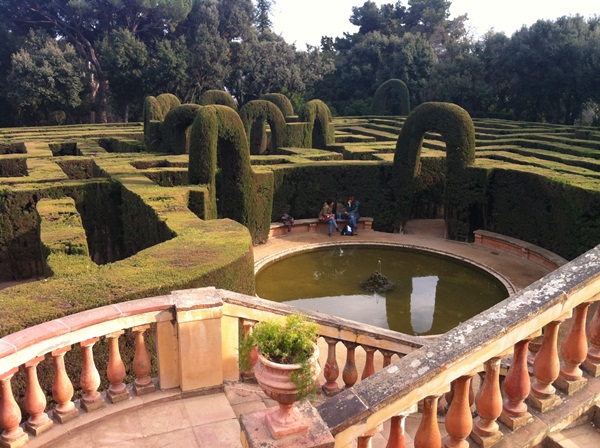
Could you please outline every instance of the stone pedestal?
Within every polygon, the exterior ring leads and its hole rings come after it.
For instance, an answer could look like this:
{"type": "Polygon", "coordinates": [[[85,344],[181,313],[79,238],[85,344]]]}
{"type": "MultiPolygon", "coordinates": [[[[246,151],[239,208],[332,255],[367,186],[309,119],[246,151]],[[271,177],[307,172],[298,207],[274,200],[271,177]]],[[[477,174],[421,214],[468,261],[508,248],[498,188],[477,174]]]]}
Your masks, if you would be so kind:
{"type": "Polygon", "coordinates": [[[532,394],[531,393],[527,399],[527,403],[540,412],[544,413],[552,409],[557,406],[562,402],[561,398],[555,395],[552,395],[548,398],[539,398],[532,394]]]}
{"type": "Polygon", "coordinates": [[[533,421],[532,415],[528,412],[523,415],[519,416],[512,416],[505,412],[502,413],[498,420],[501,422],[513,431],[533,421]]]}
{"type": "Polygon", "coordinates": [[[482,436],[473,431],[472,431],[470,435],[471,439],[473,439],[479,446],[484,448],[488,448],[500,441],[503,437],[503,434],[499,431],[488,436],[482,436]]]}
{"type": "Polygon", "coordinates": [[[303,434],[277,439],[273,438],[266,424],[265,419],[266,414],[272,411],[272,409],[263,410],[247,414],[241,414],[240,419],[241,434],[240,437],[243,448],[334,448],[334,438],[314,407],[307,402],[304,402],[297,407],[299,413],[307,427],[307,432],[303,434]]]}
{"type": "Polygon", "coordinates": [[[576,380],[569,380],[562,378],[559,376],[555,382],[553,383],[555,387],[564,393],[570,396],[581,390],[585,387],[587,383],[587,379],[583,378],[576,380]]]}
{"type": "Polygon", "coordinates": [[[599,377],[600,375],[600,363],[597,363],[592,361],[588,359],[587,359],[581,364],[580,368],[589,374],[594,377],[599,377]]]}

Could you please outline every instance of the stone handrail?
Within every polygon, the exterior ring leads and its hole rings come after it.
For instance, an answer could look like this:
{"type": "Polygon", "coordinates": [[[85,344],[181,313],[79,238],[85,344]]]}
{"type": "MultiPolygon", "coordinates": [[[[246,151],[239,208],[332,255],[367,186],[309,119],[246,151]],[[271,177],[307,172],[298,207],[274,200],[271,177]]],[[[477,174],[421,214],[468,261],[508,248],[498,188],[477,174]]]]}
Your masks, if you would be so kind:
{"type": "Polygon", "coordinates": [[[552,252],[530,243],[518,239],[488,231],[482,230],[476,230],[474,233],[474,243],[486,246],[499,249],[506,252],[512,253],[521,257],[529,260],[543,267],[553,270],[567,263],[569,261],[552,252]]]}
{"type": "Polygon", "coordinates": [[[513,430],[531,420],[524,401],[529,395],[528,404],[543,413],[559,401],[552,383],[570,395],[586,384],[579,365],[597,377],[600,372],[600,312],[596,312],[588,330],[590,343],[589,351],[586,339],[585,321],[588,306],[600,298],[600,245],[497,305],[478,315],[438,338],[435,342],[409,354],[393,364],[319,406],[318,411],[335,437],[335,447],[351,446],[358,439],[372,436],[383,422],[410,412],[420,400],[425,400],[423,418],[418,433],[414,436],[415,448],[441,446],[435,413],[437,398],[450,390],[451,382],[457,386],[446,419],[447,438],[444,446],[464,446],[469,435],[483,446],[489,446],[491,437],[502,437],[495,420],[499,419],[513,430]],[[484,369],[490,380],[480,388],[481,399],[475,401],[479,418],[472,424],[468,390],[471,377],[484,369]],[[527,344],[545,328],[542,344],[534,361],[531,388],[527,371],[527,344]],[[513,361],[504,385],[505,395],[504,404],[500,395],[498,368],[500,359],[514,351],[513,361]],[[562,362],[559,369],[557,338],[559,324],[572,315],[574,321],[560,349],[562,362]]]}

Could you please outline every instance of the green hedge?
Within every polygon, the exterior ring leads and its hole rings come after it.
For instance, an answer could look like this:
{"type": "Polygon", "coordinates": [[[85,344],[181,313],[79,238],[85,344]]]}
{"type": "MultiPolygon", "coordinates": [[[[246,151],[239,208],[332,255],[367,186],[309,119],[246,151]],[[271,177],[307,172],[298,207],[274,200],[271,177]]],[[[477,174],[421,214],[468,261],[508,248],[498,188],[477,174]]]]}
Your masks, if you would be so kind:
{"type": "Polygon", "coordinates": [[[221,90],[209,90],[204,92],[201,96],[199,100],[199,105],[222,105],[227,106],[237,111],[237,104],[235,100],[228,92],[221,90]]]}
{"type": "Polygon", "coordinates": [[[294,112],[293,106],[291,102],[284,94],[278,93],[268,93],[260,96],[260,100],[270,101],[276,105],[280,110],[284,117],[293,116],[294,112]]]}
{"type": "Polygon", "coordinates": [[[167,152],[171,152],[177,154],[184,154],[189,152],[188,137],[188,129],[193,122],[197,112],[202,106],[194,104],[186,104],[172,108],[166,115],[161,127],[161,138],[163,150],[167,152]]]}
{"type": "MultiPolygon", "coordinates": [[[[286,124],[284,116],[276,105],[271,102],[263,100],[253,100],[244,105],[240,110],[239,114],[245,129],[247,137],[251,137],[253,125],[257,122],[261,124],[260,129],[262,133],[265,121],[269,124],[271,132],[271,152],[274,153],[277,148],[281,147],[284,143],[286,124]]],[[[262,149],[262,145],[258,145],[258,151],[251,151],[252,154],[259,154],[263,153],[262,149]]]]}
{"type": "Polygon", "coordinates": [[[402,80],[398,79],[389,79],[380,85],[374,95],[372,105],[372,115],[408,115],[410,112],[410,97],[408,88],[402,80]]]}
{"type": "Polygon", "coordinates": [[[310,143],[308,147],[320,149],[326,149],[328,145],[333,144],[335,140],[334,131],[332,124],[332,115],[327,105],[321,100],[316,99],[308,102],[304,106],[300,115],[300,121],[308,123],[310,127],[306,129],[310,134],[310,143]]]}
{"type": "Polygon", "coordinates": [[[467,240],[470,233],[467,210],[460,196],[465,193],[466,180],[465,175],[466,168],[475,162],[475,132],[473,123],[468,113],[455,104],[430,102],[422,104],[413,110],[406,120],[398,138],[394,157],[396,202],[395,228],[401,228],[411,216],[415,179],[418,174],[422,142],[426,132],[438,132],[446,144],[446,166],[445,209],[448,237],[452,239],[467,240]]]}
{"type": "MultiPolygon", "coordinates": [[[[261,181],[253,180],[255,176],[251,167],[249,146],[244,127],[239,115],[229,107],[220,105],[203,106],[198,112],[190,131],[190,158],[188,171],[190,184],[207,184],[209,193],[209,203],[206,208],[209,218],[226,217],[233,219],[247,226],[255,242],[265,241],[269,224],[258,219],[260,215],[266,219],[271,215],[270,208],[266,202],[267,210],[257,210],[256,194],[258,185],[263,185],[261,181]],[[219,186],[217,182],[217,160],[219,160],[221,171],[219,186]]],[[[264,185],[268,189],[268,180],[264,185]]]]}

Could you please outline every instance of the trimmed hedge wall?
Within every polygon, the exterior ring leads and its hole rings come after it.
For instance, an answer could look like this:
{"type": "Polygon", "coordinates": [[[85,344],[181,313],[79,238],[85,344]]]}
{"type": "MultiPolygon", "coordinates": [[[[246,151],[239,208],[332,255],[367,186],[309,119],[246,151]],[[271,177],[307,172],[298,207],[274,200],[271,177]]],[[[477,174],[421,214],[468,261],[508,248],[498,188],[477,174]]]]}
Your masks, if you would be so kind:
{"type": "MultiPolygon", "coordinates": [[[[285,119],[279,108],[274,103],[264,100],[253,100],[244,105],[240,110],[239,114],[245,129],[246,134],[250,139],[252,132],[252,128],[255,123],[261,123],[260,129],[263,130],[265,121],[269,124],[271,131],[271,152],[273,153],[284,144],[285,132],[286,124],[285,119]]],[[[251,154],[263,154],[262,145],[258,145],[258,151],[251,151],[251,154]]]]}
{"type": "Polygon", "coordinates": [[[280,110],[284,117],[290,116],[294,116],[294,111],[293,106],[290,100],[284,94],[278,93],[268,93],[260,96],[260,100],[270,101],[276,105],[280,110]]]}
{"type": "MultiPolygon", "coordinates": [[[[334,131],[332,124],[332,115],[327,105],[321,100],[315,99],[306,103],[300,115],[300,121],[308,123],[308,127],[304,130],[310,135],[309,145],[305,147],[321,149],[326,149],[328,145],[333,144],[335,140],[334,131]]],[[[309,140],[305,137],[304,141],[309,140]]]]}
{"type": "Polygon", "coordinates": [[[221,90],[209,90],[204,92],[201,96],[199,100],[199,105],[222,105],[227,106],[237,111],[237,104],[235,100],[228,92],[221,90]]]}
{"type": "Polygon", "coordinates": [[[468,113],[456,104],[431,102],[422,104],[413,110],[406,120],[398,137],[394,159],[396,202],[395,228],[401,228],[411,216],[413,201],[415,179],[418,174],[421,149],[425,133],[430,131],[440,133],[446,144],[446,183],[444,196],[447,236],[452,239],[467,240],[473,229],[469,229],[469,208],[465,206],[461,196],[472,191],[465,174],[466,168],[475,162],[475,132],[473,123],[468,113]]]}
{"type": "Polygon", "coordinates": [[[272,191],[269,187],[268,175],[261,176],[262,182],[256,179],[250,164],[250,152],[245,130],[239,115],[230,107],[218,105],[200,107],[190,130],[190,155],[188,172],[190,184],[208,184],[209,202],[206,207],[208,218],[228,217],[247,226],[255,242],[265,241],[268,235],[270,221],[262,222],[272,214],[268,203],[263,203],[267,210],[258,210],[255,196],[259,193],[256,188],[260,185],[268,191],[272,191]],[[219,185],[217,181],[217,160],[219,160],[221,172],[219,185]],[[261,221],[258,216],[264,216],[261,221]]]}
{"type": "Polygon", "coordinates": [[[389,79],[380,85],[374,95],[372,105],[372,111],[373,115],[408,115],[410,112],[410,97],[408,88],[402,80],[398,79],[389,79]]]}
{"type": "Polygon", "coordinates": [[[162,144],[163,150],[177,154],[184,154],[189,152],[187,135],[187,131],[193,122],[197,112],[202,106],[194,104],[185,104],[172,109],[167,113],[161,126],[162,144]]]}

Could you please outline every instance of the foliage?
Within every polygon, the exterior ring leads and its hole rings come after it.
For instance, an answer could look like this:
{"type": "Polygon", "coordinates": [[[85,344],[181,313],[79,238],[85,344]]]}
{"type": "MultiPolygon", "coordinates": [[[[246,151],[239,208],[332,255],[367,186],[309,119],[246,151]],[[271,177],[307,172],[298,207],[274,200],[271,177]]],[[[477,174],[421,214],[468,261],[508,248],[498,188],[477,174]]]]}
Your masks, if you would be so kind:
{"type": "Polygon", "coordinates": [[[195,104],[184,104],[173,108],[166,114],[161,126],[161,142],[164,151],[179,154],[184,154],[189,152],[187,134],[187,130],[193,122],[197,112],[202,106],[195,104]]]}
{"type": "Polygon", "coordinates": [[[28,123],[34,123],[39,120],[47,121],[52,111],[61,110],[72,113],[82,102],[82,95],[84,91],[83,76],[83,69],[72,45],[57,41],[51,38],[47,34],[31,31],[28,36],[22,48],[12,56],[11,70],[6,81],[12,86],[7,92],[8,98],[28,123]]]}
{"type": "Polygon", "coordinates": [[[279,108],[284,117],[290,116],[294,116],[294,108],[291,102],[284,94],[280,93],[267,93],[262,95],[259,99],[272,102],[279,108]]]}
{"type": "Polygon", "coordinates": [[[398,79],[391,79],[384,82],[376,91],[373,99],[372,112],[375,115],[384,115],[387,113],[390,115],[408,115],[410,112],[410,97],[408,89],[405,83],[398,79]]]}
{"type": "Polygon", "coordinates": [[[204,105],[212,105],[214,104],[227,106],[237,111],[237,104],[234,98],[230,94],[225,91],[221,90],[208,90],[202,94],[199,100],[199,104],[204,105]]]}
{"type": "Polygon", "coordinates": [[[281,364],[300,364],[300,369],[292,374],[291,379],[299,390],[298,396],[302,398],[311,394],[315,390],[314,367],[309,360],[313,354],[317,339],[317,325],[299,313],[295,313],[286,316],[283,321],[274,319],[264,321],[257,323],[249,334],[244,337],[240,343],[240,367],[245,370],[251,370],[250,355],[253,348],[257,348],[261,355],[273,362],[281,364]]]}
{"type": "Polygon", "coordinates": [[[320,100],[310,100],[304,107],[300,114],[300,120],[309,124],[309,128],[308,129],[311,133],[310,145],[308,147],[321,149],[325,149],[326,147],[334,142],[334,132],[332,124],[331,125],[332,117],[331,112],[325,103],[320,100]]]}

